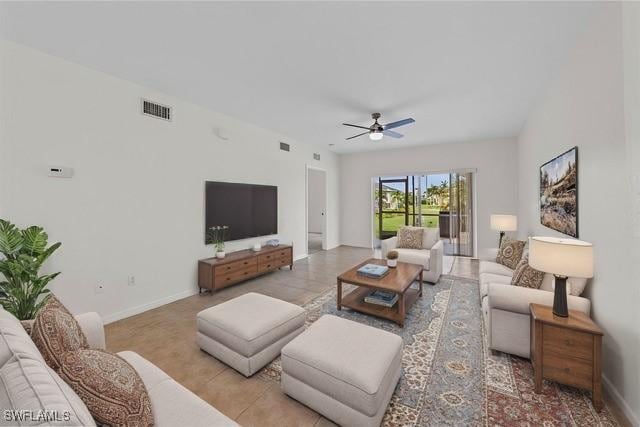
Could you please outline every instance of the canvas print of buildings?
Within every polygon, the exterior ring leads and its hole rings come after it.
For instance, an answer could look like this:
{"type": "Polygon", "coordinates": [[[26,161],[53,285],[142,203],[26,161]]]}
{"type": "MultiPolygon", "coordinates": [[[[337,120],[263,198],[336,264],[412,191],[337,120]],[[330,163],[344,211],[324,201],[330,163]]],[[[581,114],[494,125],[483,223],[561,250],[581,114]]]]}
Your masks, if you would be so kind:
{"type": "Polygon", "coordinates": [[[577,146],[541,166],[540,171],[540,218],[543,225],[573,237],[578,237],[578,225],[577,146]]]}

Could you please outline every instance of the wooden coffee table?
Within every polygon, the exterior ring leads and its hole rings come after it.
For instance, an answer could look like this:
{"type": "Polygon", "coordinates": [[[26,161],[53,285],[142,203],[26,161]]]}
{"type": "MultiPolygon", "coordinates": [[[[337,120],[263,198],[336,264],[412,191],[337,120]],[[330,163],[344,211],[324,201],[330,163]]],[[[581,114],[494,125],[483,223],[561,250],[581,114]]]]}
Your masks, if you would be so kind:
{"type": "Polygon", "coordinates": [[[366,277],[358,274],[357,270],[365,264],[373,264],[386,265],[386,260],[376,259],[369,259],[354,267],[337,277],[337,309],[340,310],[344,307],[360,312],[391,320],[403,327],[405,318],[406,312],[417,299],[422,296],[423,265],[398,262],[396,268],[391,268],[388,274],[382,278],[378,279],[366,277]],[[390,291],[400,295],[397,302],[392,308],[364,302],[364,298],[374,290],[390,291]],[[343,283],[355,285],[356,289],[343,296],[342,291],[343,283]],[[411,288],[412,283],[419,278],[419,289],[411,288]]]}

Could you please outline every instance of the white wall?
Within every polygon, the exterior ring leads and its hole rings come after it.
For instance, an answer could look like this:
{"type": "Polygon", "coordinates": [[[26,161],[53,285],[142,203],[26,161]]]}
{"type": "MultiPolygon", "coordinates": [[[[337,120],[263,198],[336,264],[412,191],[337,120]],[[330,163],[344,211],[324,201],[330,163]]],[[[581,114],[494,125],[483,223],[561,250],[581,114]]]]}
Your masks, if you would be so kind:
{"type": "Polygon", "coordinates": [[[340,155],[341,189],[340,193],[341,213],[341,242],[346,245],[372,247],[372,238],[373,220],[371,198],[372,191],[371,182],[372,177],[432,172],[440,172],[458,169],[476,169],[476,190],[477,246],[480,254],[484,249],[497,246],[498,233],[489,229],[490,215],[494,213],[515,214],[517,209],[516,182],[516,140],[493,140],[471,142],[440,144],[411,148],[340,155]]]}
{"type": "MultiPolygon", "coordinates": [[[[8,42],[1,42],[0,118],[2,157],[0,176],[4,191],[0,193],[3,216],[20,225],[38,224],[44,226],[53,241],[62,241],[63,245],[46,268],[64,273],[53,283],[53,289],[73,312],[95,310],[110,320],[196,291],[196,260],[212,255],[213,248],[203,244],[203,215],[204,181],[211,180],[277,185],[279,190],[279,238],[285,242],[294,242],[294,257],[306,253],[306,235],[305,176],[307,163],[328,170],[329,192],[328,242],[330,247],[338,245],[338,165],[336,155],[129,82],[8,42]],[[170,123],[140,115],[140,97],[148,98],[174,107],[174,120],[170,123]],[[50,164],[74,167],[76,174],[73,179],[46,178],[45,167],[50,164]],[[223,128],[229,141],[219,140],[212,132],[213,127],[223,128]],[[279,151],[279,140],[291,143],[291,153],[279,151]],[[106,285],[105,292],[97,295],[93,289],[98,282],[106,285]],[[127,275],[135,275],[137,284],[134,288],[127,285],[127,275]],[[322,161],[313,161],[313,151],[321,153],[322,161]]],[[[228,244],[230,250],[250,247],[253,239],[228,244]]]]}
{"type": "Polygon", "coordinates": [[[630,181],[627,166],[624,114],[623,60],[620,3],[602,4],[601,11],[587,29],[530,115],[518,141],[519,198],[520,236],[541,235],[561,235],[539,224],[539,165],[574,146],[578,146],[579,190],[579,238],[594,243],[595,257],[595,276],[586,290],[592,301],[592,316],[605,332],[603,351],[605,381],[614,387],[618,397],[624,396],[626,411],[637,414],[640,397],[637,378],[639,368],[637,348],[638,330],[638,276],[632,276],[632,265],[639,263],[637,258],[632,263],[630,181]]]}
{"type": "Polygon", "coordinates": [[[308,169],[308,231],[312,233],[323,233],[323,222],[324,218],[323,214],[325,207],[326,192],[325,181],[325,172],[320,170],[308,169]]]}

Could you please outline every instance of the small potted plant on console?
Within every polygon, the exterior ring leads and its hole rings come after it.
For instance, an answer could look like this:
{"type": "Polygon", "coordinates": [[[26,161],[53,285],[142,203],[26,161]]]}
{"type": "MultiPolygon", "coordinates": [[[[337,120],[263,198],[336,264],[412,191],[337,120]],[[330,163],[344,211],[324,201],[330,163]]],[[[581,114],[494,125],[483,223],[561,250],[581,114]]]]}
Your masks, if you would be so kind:
{"type": "Polygon", "coordinates": [[[208,233],[208,238],[207,243],[213,243],[215,246],[215,256],[221,259],[225,257],[225,241],[228,240],[229,227],[225,225],[226,226],[214,226],[209,228],[208,233]]]}
{"type": "Polygon", "coordinates": [[[389,251],[387,255],[387,266],[391,268],[395,268],[397,266],[398,252],[396,251],[389,251]]]}

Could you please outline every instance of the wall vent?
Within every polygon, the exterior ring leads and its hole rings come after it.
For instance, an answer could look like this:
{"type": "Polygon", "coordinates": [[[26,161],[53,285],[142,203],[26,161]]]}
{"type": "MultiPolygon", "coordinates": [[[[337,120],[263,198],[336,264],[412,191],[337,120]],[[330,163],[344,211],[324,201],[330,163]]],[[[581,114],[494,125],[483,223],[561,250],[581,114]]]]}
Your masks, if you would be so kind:
{"type": "Polygon", "coordinates": [[[290,150],[290,145],[286,143],[282,142],[280,142],[280,150],[289,152],[290,150]]]}
{"type": "Polygon", "coordinates": [[[318,153],[314,153],[313,156],[314,160],[315,160],[319,161],[321,158],[320,154],[318,153]]]}
{"type": "Polygon", "coordinates": [[[145,115],[157,118],[168,121],[172,121],[172,111],[171,107],[163,105],[144,99],[142,99],[142,113],[145,115]]]}

